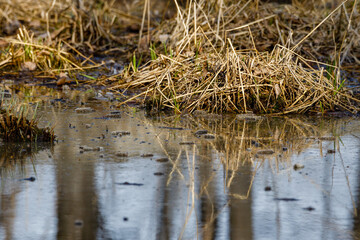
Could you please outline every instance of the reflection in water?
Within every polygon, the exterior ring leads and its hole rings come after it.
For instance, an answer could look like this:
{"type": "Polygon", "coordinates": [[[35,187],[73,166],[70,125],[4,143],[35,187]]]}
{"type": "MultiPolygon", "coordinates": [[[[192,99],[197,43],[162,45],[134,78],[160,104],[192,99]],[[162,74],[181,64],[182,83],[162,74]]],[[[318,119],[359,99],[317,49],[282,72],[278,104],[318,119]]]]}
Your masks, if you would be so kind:
{"type": "MultiPolygon", "coordinates": [[[[74,132],[69,126],[68,121],[58,122],[58,128],[63,130],[62,134],[65,144],[59,144],[56,152],[54,156],[56,166],[57,196],[57,204],[58,226],[57,239],[88,239],[86,240],[96,239],[97,236],[98,222],[97,195],[95,189],[95,162],[86,159],[79,155],[79,145],[87,144],[84,140],[88,138],[86,131],[74,132]],[[70,142],[69,138],[76,138],[70,142]]],[[[80,129],[83,123],[81,118],[76,118],[70,124],[80,129]]]]}
{"type": "Polygon", "coordinates": [[[0,143],[0,176],[6,176],[7,173],[12,173],[15,171],[19,171],[20,173],[24,171],[24,167],[28,161],[26,160],[30,160],[30,163],[34,163],[32,161],[34,157],[39,151],[43,151],[44,149],[48,149],[52,150],[53,144],[49,143],[10,143],[0,143]]]}
{"type": "Polygon", "coordinates": [[[39,159],[47,159],[46,156],[52,152],[52,148],[51,144],[12,144],[8,143],[5,145],[1,145],[0,149],[1,159],[1,197],[0,226],[0,235],[2,239],[51,239],[54,233],[53,231],[55,222],[53,211],[55,208],[54,188],[44,189],[44,183],[37,184],[33,184],[37,177],[35,170],[35,165],[37,170],[42,173],[41,178],[46,178],[51,182],[53,175],[52,167],[48,166],[42,165],[44,161],[39,159]]]}
{"type": "Polygon", "coordinates": [[[0,237],[6,239],[218,239],[335,239],[353,239],[359,236],[359,222],[356,211],[359,201],[359,121],[355,119],[300,118],[265,118],[255,121],[244,120],[235,116],[225,117],[205,114],[198,116],[144,118],[140,112],[136,114],[123,112],[120,119],[103,119],[110,110],[106,104],[92,103],[95,113],[85,114],[75,114],[72,108],[56,108],[56,114],[45,114],[42,120],[63,119],[57,122],[55,130],[60,140],[51,151],[43,149],[33,156],[33,164],[16,156],[18,165],[1,165],[1,192],[0,237]],[[105,151],[86,151],[80,154],[79,147],[85,145],[91,147],[102,147],[105,151]],[[130,131],[130,135],[120,137],[112,135],[111,131],[130,131]],[[18,179],[35,175],[37,181],[31,182],[18,179]],[[196,130],[206,130],[209,135],[193,134],[196,130]],[[128,157],[119,157],[116,152],[128,153],[128,157]],[[140,157],[151,152],[154,156],[140,157]],[[294,163],[301,167],[294,169],[294,163]]]}

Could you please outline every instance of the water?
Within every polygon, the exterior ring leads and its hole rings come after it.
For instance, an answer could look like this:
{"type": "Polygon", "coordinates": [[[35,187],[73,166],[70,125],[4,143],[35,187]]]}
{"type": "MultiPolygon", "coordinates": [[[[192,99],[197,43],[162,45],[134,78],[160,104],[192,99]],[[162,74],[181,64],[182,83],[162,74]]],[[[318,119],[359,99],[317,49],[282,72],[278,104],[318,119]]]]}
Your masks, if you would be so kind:
{"type": "Polygon", "coordinates": [[[146,117],[143,112],[132,109],[122,109],[121,118],[103,118],[112,110],[109,102],[94,101],[86,103],[96,112],[80,114],[74,111],[78,103],[70,104],[56,103],[54,107],[42,107],[40,124],[55,123],[55,131],[59,141],[52,147],[40,145],[30,146],[24,145],[9,149],[2,143],[1,154],[1,186],[0,239],[256,239],[359,239],[359,218],[356,213],[359,206],[359,166],[360,122],[357,118],[294,117],[261,119],[257,121],[244,121],[232,116],[222,118],[215,115],[146,117]],[[214,135],[216,139],[206,139],[193,133],[202,129],[214,135]],[[85,145],[91,147],[102,147],[104,151],[86,151],[82,153],[79,147],[85,145]],[[129,131],[131,135],[113,136],[112,131],[129,131]],[[127,157],[118,157],[117,152],[128,153],[127,157]],[[21,179],[35,177],[35,182],[21,179]],[[153,156],[141,157],[145,153],[153,156]],[[296,163],[299,169],[293,169],[296,163]]]}

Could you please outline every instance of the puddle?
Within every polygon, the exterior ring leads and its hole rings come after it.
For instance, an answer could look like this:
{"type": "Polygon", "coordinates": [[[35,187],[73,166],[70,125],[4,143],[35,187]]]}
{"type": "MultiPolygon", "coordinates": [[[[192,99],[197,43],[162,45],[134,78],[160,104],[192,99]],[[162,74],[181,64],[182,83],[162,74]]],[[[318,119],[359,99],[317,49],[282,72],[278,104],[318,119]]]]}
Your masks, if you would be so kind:
{"type": "Polygon", "coordinates": [[[224,117],[211,115],[145,117],[144,113],[129,109],[116,112],[117,117],[108,117],[113,110],[109,102],[93,101],[81,106],[79,101],[69,105],[58,101],[53,105],[39,109],[41,116],[40,124],[45,126],[50,122],[54,123],[58,141],[53,147],[37,145],[9,148],[1,145],[1,190],[0,239],[198,239],[315,239],[357,239],[359,235],[359,219],[356,214],[360,204],[359,198],[360,120],[351,117],[337,118],[307,117],[293,118],[271,118],[249,119],[233,116],[224,117]],[[86,113],[74,111],[78,107],[90,107],[95,110],[86,113]]]}

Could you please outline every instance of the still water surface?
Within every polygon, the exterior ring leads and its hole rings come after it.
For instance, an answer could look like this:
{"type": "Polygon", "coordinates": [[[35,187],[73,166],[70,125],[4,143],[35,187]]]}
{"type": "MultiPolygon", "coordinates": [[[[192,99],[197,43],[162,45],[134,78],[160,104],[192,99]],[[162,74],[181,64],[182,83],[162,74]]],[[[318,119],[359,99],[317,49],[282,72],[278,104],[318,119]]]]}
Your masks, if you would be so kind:
{"type": "Polygon", "coordinates": [[[90,113],[76,114],[73,106],[48,108],[43,110],[41,124],[46,125],[49,121],[56,122],[55,129],[59,142],[51,147],[39,145],[16,147],[17,155],[2,144],[1,186],[0,239],[208,239],[359,239],[359,219],[357,211],[360,205],[359,194],[360,173],[359,169],[360,121],[355,118],[326,118],[322,117],[304,118],[266,118],[255,121],[243,120],[234,116],[222,117],[215,115],[145,117],[143,112],[122,111],[121,118],[104,118],[111,110],[107,102],[94,102],[87,104],[97,111],[90,113]],[[101,147],[100,151],[80,151],[80,146],[101,147]],[[128,131],[131,135],[115,136],[112,131],[128,131]],[[194,135],[197,130],[207,130],[209,135],[194,135]],[[20,180],[34,176],[35,181],[20,180]],[[129,155],[126,157],[119,156],[119,152],[129,155]],[[28,150],[33,155],[26,155],[28,150]]]}

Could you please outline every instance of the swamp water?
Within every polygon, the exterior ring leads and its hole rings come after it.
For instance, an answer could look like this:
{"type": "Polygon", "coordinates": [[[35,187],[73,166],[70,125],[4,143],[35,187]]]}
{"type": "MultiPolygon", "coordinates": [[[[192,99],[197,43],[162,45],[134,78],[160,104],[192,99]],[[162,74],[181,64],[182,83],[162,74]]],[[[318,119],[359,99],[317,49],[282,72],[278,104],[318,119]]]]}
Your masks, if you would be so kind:
{"type": "Polygon", "coordinates": [[[251,119],[232,116],[223,117],[204,113],[188,116],[168,116],[146,117],[143,112],[130,109],[121,110],[121,118],[112,118],[109,114],[112,110],[109,102],[90,101],[85,105],[96,111],[88,113],[75,113],[75,105],[62,105],[59,100],[53,107],[44,107],[40,113],[41,119],[40,124],[44,126],[50,122],[55,123],[55,132],[59,140],[54,146],[32,145],[11,145],[3,143],[0,148],[1,160],[0,239],[259,239],[358,239],[360,224],[357,210],[360,205],[360,122],[357,118],[293,117],[251,119]]]}

